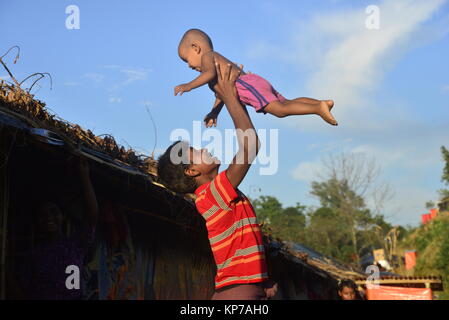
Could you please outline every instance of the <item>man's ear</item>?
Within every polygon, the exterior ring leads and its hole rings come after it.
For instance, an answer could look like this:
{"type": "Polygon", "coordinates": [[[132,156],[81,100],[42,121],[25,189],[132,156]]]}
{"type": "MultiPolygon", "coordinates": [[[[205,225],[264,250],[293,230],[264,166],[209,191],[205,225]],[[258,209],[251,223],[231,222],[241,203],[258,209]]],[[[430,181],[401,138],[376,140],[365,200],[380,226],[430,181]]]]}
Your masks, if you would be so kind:
{"type": "Polygon", "coordinates": [[[191,167],[186,168],[184,172],[187,176],[189,176],[193,178],[200,176],[202,174],[193,166],[189,166],[191,167]]]}
{"type": "Polygon", "coordinates": [[[193,42],[191,45],[193,50],[198,54],[201,52],[201,47],[197,44],[199,43],[193,42]]]}

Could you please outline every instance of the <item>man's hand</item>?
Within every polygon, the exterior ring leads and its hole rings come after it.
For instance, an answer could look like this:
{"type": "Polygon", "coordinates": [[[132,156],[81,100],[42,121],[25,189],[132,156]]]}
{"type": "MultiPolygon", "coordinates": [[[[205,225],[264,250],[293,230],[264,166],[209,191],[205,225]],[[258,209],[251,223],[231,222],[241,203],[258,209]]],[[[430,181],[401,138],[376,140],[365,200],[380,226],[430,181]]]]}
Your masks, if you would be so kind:
{"type": "Polygon", "coordinates": [[[184,92],[189,92],[191,89],[189,85],[187,84],[182,84],[177,86],[176,86],[174,90],[174,94],[175,96],[178,95],[178,92],[181,96],[184,92]]]}
{"type": "Polygon", "coordinates": [[[267,280],[267,281],[263,283],[264,290],[266,295],[266,299],[270,299],[274,297],[276,294],[278,290],[278,284],[275,282],[271,280],[267,280]]]}
{"type": "Polygon", "coordinates": [[[238,77],[240,76],[241,70],[236,67],[234,67],[230,64],[228,64],[226,70],[222,71],[219,64],[215,62],[217,73],[217,82],[214,86],[214,90],[218,98],[225,102],[228,99],[232,99],[234,98],[238,100],[237,92],[234,84],[238,77]]]}

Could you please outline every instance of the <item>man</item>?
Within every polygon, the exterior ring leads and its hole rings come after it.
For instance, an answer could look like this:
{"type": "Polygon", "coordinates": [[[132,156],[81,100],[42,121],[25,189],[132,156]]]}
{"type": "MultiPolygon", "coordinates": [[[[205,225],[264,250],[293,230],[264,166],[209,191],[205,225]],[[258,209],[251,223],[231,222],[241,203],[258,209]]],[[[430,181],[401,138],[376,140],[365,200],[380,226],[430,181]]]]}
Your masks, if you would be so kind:
{"type": "Polygon", "coordinates": [[[253,208],[249,200],[238,188],[248,171],[258,152],[260,143],[253,125],[245,108],[240,104],[235,87],[235,82],[241,71],[229,63],[222,74],[219,64],[215,63],[217,74],[217,82],[213,87],[216,94],[225,104],[236,128],[238,143],[238,150],[231,163],[226,170],[219,172],[220,162],[204,149],[199,150],[188,146],[185,142],[178,141],[171,145],[158,160],[158,174],[163,183],[169,188],[180,193],[195,193],[197,197],[195,203],[198,211],[206,221],[209,239],[217,268],[217,273],[215,279],[215,291],[213,299],[252,300],[265,299],[274,295],[274,289],[267,289],[265,283],[268,278],[266,260],[261,231],[253,208]]]}

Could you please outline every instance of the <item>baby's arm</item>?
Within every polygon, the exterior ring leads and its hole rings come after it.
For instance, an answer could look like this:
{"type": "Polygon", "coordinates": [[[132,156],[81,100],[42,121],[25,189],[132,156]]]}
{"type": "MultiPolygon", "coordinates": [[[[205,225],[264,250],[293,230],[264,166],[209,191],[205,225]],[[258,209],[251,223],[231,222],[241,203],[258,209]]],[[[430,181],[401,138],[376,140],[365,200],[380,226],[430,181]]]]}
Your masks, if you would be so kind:
{"type": "Polygon", "coordinates": [[[196,78],[190,82],[186,84],[182,84],[176,87],[175,88],[175,94],[176,96],[179,92],[182,96],[183,93],[199,87],[213,80],[216,76],[215,64],[214,59],[213,52],[202,55],[201,66],[201,74],[196,78]]]}
{"type": "Polygon", "coordinates": [[[224,103],[221,99],[217,97],[211,111],[205,116],[204,120],[206,127],[209,127],[216,126],[218,116],[222,109],[224,105],[224,103]]]}

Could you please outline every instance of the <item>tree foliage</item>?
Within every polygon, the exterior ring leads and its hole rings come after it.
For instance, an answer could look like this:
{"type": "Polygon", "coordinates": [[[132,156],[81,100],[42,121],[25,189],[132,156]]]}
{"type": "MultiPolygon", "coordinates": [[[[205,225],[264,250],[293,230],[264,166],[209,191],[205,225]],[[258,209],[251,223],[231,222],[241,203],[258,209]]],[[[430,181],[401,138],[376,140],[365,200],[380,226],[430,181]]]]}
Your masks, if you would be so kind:
{"type": "Polygon", "coordinates": [[[442,145],[441,149],[443,160],[445,163],[445,165],[443,169],[442,180],[445,184],[449,185],[449,150],[448,150],[443,146],[442,145]]]}
{"type": "MultiPolygon", "coordinates": [[[[446,185],[449,185],[449,150],[448,150],[443,146],[442,145],[441,149],[444,165],[443,171],[441,179],[446,185]]],[[[449,196],[449,190],[447,189],[441,189],[438,191],[441,198],[448,198],[449,196]]]]}
{"type": "Polygon", "coordinates": [[[326,255],[331,256],[347,263],[358,263],[359,257],[375,249],[384,248],[384,239],[392,226],[386,222],[380,212],[385,202],[391,194],[388,186],[376,183],[380,170],[373,159],[369,159],[361,154],[341,154],[336,156],[330,156],[322,162],[324,168],[318,177],[317,181],[312,181],[310,194],[318,199],[320,204],[319,208],[305,207],[298,203],[293,207],[284,208],[276,198],[271,196],[262,196],[254,200],[253,203],[260,221],[269,225],[273,235],[284,240],[294,241],[308,246],[326,255]],[[367,205],[367,197],[374,203],[374,211],[370,210],[367,205]]]}
{"type": "Polygon", "coordinates": [[[311,243],[308,244],[314,247],[329,255],[336,257],[347,262],[357,262],[360,256],[370,252],[374,249],[383,248],[383,239],[386,233],[391,229],[391,225],[387,223],[382,215],[373,215],[370,209],[367,208],[364,198],[356,193],[348,184],[348,180],[339,180],[332,178],[327,181],[321,182],[313,182],[311,193],[320,200],[321,207],[310,214],[310,218],[311,243]]]}
{"type": "MultiPolygon", "coordinates": [[[[348,216],[342,212],[336,204],[332,201],[318,208],[306,207],[298,203],[294,206],[284,208],[277,198],[270,196],[262,196],[252,201],[260,221],[269,226],[272,236],[283,240],[296,242],[310,247],[317,251],[347,263],[355,263],[357,260],[356,256],[370,252],[374,249],[382,248],[385,235],[391,228],[390,224],[385,221],[382,215],[373,216],[370,211],[363,206],[363,201],[359,202],[356,234],[357,241],[359,245],[358,251],[354,251],[352,229],[348,226],[353,220],[348,220],[348,216]]],[[[324,192],[329,186],[322,183],[318,189],[324,192]]]]}
{"type": "Polygon", "coordinates": [[[257,199],[253,200],[252,203],[257,213],[259,221],[270,226],[273,236],[280,238],[283,240],[298,242],[303,242],[305,238],[304,230],[306,223],[305,207],[298,203],[297,202],[296,206],[284,208],[277,198],[270,196],[262,196],[257,199]]]}
{"type": "MultiPolygon", "coordinates": [[[[445,290],[440,296],[441,299],[449,299],[449,216],[442,211],[438,216],[426,224],[419,227],[414,230],[409,232],[409,236],[403,239],[402,247],[414,247],[417,252],[417,262],[414,271],[415,275],[441,275],[443,278],[443,286],[445,290]]],[[[449,151],[442,145],[441,150],[444,163],[443,171],[441,179],[445,184],[449,185],[449,151]]],[[[441,198],[449,197],[449,190],[443,189],[439,191],[441,198]]]]}
{"type": "Polygon", "coordinates": [[[418,229],[414,235],[412,244],[414,244],[418,253],[417,263],[414,271],[416,275],[441,275],[443,278],[445,291],[442,298],[449,299],[449,236],[449,217],[445,216],[441,216],[433,220],[426,225],[418,229]]]}
{"type": "Polygon", "coordinates": [[[339,250],[338,254],[344,261],[353,260],[358,261],[360,256],[380,245],[387,230],[375,222],[379,222],[386,225],[380,213],[386,201],[391,197],[392,193],[388,185],[377,182],[381,171],[373,158],[368,158],[362,154],[343,153],[338,155],[331,155],[322,161],[324,169],[320,175],[321,181],[312,181],[310,194],[318,199],[322,207],[334,211],[334,220],[344,230],[339,243],[339,250]],[[367,198],[373,203],[374,212],[367,207],[367,198]]]}

